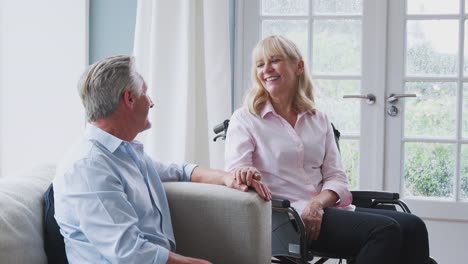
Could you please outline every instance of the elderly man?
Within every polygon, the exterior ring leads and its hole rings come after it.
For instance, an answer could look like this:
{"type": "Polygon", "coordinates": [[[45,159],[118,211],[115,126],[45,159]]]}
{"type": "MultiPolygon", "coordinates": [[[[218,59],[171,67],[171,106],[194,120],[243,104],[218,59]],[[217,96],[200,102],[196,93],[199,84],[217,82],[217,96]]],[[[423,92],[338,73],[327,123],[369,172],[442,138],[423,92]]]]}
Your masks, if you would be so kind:
{"type": "Polygon", "coordinates": [[[153,160],[145,154],[142,144],[134,140],[139,133],[151,127],[148,117],[148,113],[153,104],[147,93],[147,87],[141,76],[136,72],[133,58],[128,56],[114,56],[102,60],[90,66],[83,76],[79,86],[79,90],[89,123],[82,139],[72,149],[60,166],[53,183],[55,191],[55,217],[65,241],[66,252],[69,263],[186,263],[203,264],[208,262],[204,260],[185,257],[172,252],[175,248],[175,243],[168,204],[162,181],[188,181],[221,184],[244,191],[250,186],[265,200],[271,200],[270,190],[260,182],[260,174],[253,168],[243,168],[233,173],[199,167],[192,164],[164,164],[153,160]]]}

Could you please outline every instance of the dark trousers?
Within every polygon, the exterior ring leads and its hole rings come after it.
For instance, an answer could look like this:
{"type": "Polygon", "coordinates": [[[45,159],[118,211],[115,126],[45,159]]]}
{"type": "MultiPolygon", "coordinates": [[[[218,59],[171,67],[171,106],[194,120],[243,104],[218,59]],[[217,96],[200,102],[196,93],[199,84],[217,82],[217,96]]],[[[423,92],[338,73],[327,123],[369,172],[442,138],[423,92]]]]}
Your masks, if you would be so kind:
{"type": "Polygon", "coordinates": [[[324,212],[319,239],[315,241],[309,241],[309,248],[314,252],[321,252],[327,255],[340,256],[345,259],[352,258],[355,264],[427,264],[429,260],[429,250],[427,229],[423,221],[415,215],[395,211],[376,209],[360,208],[356,208],[356,211],[348,211],[332,208],[326,208],[324,212]]]}

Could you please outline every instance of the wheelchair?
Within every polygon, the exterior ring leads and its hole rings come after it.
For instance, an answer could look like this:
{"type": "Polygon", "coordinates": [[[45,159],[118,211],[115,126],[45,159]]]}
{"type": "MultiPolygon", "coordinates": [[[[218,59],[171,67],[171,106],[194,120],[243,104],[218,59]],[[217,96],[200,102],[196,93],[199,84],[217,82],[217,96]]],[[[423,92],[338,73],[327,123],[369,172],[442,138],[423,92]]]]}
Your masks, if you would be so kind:
{"type": "MultiPolygon", "coordinates": [[[[342,263],[343,257],[332,256],[319,252],[308,249],[307,242],[306,233],[303,221],[298,213],[291,205],[289,200],[272,199],[272,263],[287,264],[309,264],[314,258],[318,258],[313,264],[322,264],[332,259],[339,259],[339,263],[342,263]]],[[[373,208],[389,210],[399,210],[407,213],[411,213],[410,209],[403,201],[399,199],[399,193],[395,193],[378,191],[351,191],[353,199],[353,206],[365,208],[373,208]]],[[[213,130],[216,136],[212,139],[216,141],[219,139],[225,140],[227,131],[229,126],[229,119],[227,119],[215,126],[213,130]]],[[[339,144],[340,132],[332,125],[336,143],[339,150],[339,144]]],[[[344,258],[348,264],[354,263],[353,256],[348,256],[344,258]]],[[[438,264],[435,260],[430,258],[429,264],[438,264]]]]}

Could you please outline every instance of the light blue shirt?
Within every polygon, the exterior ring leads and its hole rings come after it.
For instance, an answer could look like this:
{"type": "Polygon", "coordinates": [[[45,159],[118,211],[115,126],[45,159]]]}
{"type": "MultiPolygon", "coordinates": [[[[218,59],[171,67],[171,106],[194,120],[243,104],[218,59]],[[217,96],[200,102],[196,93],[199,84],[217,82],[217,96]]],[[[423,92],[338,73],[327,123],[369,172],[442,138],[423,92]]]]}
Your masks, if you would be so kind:
{"type": "Polygon", "coordinates": [[[175,251],[175,242],[168,204],[162,181],[190,181],[191,174],[196,165],[190,164],[177,165],[173,164],[167,165],[154,161],[144,153],[143,145],[135,141],[130,143],[113,136],[93,125],[88,125],[84,137],[70,152],[59,167],[54,181],[55,215],[61,233],[64,237],[67,256],[69,263],[153,263],[162,264],[167,262],[169,251],[175,251]]]}

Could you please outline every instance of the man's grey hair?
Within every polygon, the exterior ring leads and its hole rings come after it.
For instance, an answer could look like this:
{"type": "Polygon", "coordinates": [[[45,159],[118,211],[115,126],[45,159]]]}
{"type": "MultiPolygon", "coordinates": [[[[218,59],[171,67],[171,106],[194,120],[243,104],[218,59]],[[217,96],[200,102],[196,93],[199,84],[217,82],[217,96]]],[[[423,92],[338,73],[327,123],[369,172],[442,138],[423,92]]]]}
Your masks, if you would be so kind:
{"type": "Polygon", "coordinates": [[[86,70],[81,79],[78,87],[80,96],[85,109],[87,121],[90,122],[107,117],[113,113],[117,109],[121,97],[125,90],[129,89],[139,96],[143,93],[143,80],[136,70],[133,56],[119,55],[103,59],[93,64],[86,70]]]}

